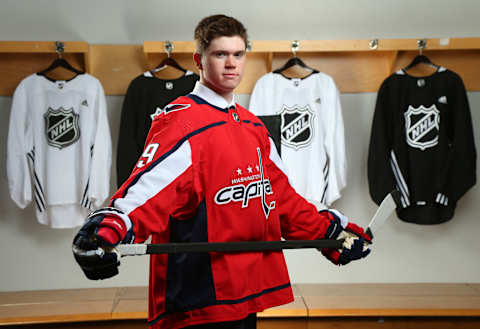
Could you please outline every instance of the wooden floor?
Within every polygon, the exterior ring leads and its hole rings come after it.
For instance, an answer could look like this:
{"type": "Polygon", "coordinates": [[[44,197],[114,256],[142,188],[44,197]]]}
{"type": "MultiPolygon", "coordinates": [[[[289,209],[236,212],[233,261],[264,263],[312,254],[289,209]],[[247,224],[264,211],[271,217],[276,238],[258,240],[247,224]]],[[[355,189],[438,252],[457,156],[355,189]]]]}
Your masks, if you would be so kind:
{"type": "MultiPolygon", "coordinates": [[[[425,328],[480,329],[480,284],[312,284],[312,285],[294,285],[295,302],[258,313],[258,329],[314,329],[318,328],[339,329],[347,328],[364,329],[368,328],[397,329],[425,328]]],[[[0,293],[0,325],[14,328],[147,328],[147,287],[123,287],[117,288],[83,289],[13,292],[0,293]]]]}

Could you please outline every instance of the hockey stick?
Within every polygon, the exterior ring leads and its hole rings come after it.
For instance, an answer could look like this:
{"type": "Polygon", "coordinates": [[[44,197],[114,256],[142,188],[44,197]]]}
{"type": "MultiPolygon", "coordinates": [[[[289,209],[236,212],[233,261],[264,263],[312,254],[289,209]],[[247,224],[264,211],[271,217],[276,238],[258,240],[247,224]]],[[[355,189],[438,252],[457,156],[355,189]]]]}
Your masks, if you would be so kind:
{"type": "Polygon", "coordinates": [[[398,190],[394,190],[387,195],[382,201],[374,216],[372,218],[366,229],[366,234],[370,236],[373,240],[374,235],[377,231],[385,222],[399,205],[401,205],[401,195],[398,190]]]}
{"type": "Polygon", "coordinates": [[[121,244],[116,247],[122,256],[126,256],[152,254],[170,254],[183,253],[206,252],[228,252],[279,251],[285,249],[318,248],[329,248],[338,249],[342,248],[343,240],[325,239],[319,240],[296,240],[274,241],[262,241],[220,242],[202,242],[180,243],[150,244],[121,244]]]}
{"type": "MultiPolygon", "coordinates": [[[[260,251],[279,251],[285,249],[296,249],[313,248],[320,249],[324,248],[339,249],[343,248],[343,240],[325,239],[319,240],[296,240],[274,241],[263,241],[221,242],[203,242],[181,243],[149,244],[121,244],[116,247],[117,251],[123,256],[130,256],[150,254],[166,254],[204,252],[237,252],[260,251]]],[[[373,238],[373,234],[388,218],[392,213],[398,203],[397,191],[393,191],[387,195],[378,208],[367,229],[367,233],[373,238]]]]}

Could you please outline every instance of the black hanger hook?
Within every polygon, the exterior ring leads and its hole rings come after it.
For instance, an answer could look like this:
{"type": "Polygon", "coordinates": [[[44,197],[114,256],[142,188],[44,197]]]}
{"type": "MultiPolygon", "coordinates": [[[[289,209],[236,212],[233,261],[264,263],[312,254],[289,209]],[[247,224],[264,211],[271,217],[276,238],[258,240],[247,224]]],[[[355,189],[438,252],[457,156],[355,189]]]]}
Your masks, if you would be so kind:
{"type": "Polygon", "coordinates": [[[63,42],[59,41],[57,41],[55,42],[56,48],[56,53],[57,53],[59,58],[61,58],[64,51],[65,46],[63,42]]]}
{"type": "Polygon", "coordinates": [[[293,57],[296,57],[296,52],[298,51],[300,44],[298,40],[294,40],[292,43],[291,48],[293,55],[293,57]]]}
{"type": "Polygon", "coordinates": [[[425,47],[426,49],[427,41],[426,39],[418,39],[417,41],[417,45],[419,52],[420,55],[422,55],[422,52],[425,47]]]}
{"type": "Polygon", "coordinates": [[[166,54],[167,52],[167,57],[170,57],[171,52],[172,52],[174,47],[172,43],[171,42],[167,40],[168,41],[165,41],[164,47],[166,54]]]}

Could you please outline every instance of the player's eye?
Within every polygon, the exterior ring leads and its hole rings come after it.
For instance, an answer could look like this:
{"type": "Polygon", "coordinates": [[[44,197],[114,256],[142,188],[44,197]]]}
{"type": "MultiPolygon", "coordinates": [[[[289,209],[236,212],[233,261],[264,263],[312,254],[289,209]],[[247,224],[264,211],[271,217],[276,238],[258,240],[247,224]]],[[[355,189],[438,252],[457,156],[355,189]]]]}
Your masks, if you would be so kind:
{"type": "Polygon", "coordinates": [[[238,51],[240,52],[237,52],[233,55],[237,58],[241,58],[245,56],[245,51],[238,51]]]}

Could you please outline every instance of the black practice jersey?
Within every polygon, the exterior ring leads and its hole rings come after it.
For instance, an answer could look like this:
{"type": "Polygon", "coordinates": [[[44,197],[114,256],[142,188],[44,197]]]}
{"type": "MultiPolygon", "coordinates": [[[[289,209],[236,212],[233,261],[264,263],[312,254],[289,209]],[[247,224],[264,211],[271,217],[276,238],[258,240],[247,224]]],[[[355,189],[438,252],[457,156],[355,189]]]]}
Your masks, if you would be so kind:
{"type": "Polygon", "coordinates": [[[279,115],[261,115],[257,117],[263,122],[263,123],[269,132],[273,140],[278,153],[281,157],[281,116],[279,115]]]}
{"type": "Polygon", "coordinates": [[[414,77],[401,70],[387,78],[382,84],[378,93],[371,133],[368,161],[368,178],[371,197],[378,205],[392,189],[398,189],[401,193],[402,206],[397,211],[398,217],[404,221],[421,224],[434,224],[446,221],[453,217],[457,201],[476,181],[476,154],[470,110],[465,88],[461,79],[456,73],[441,67],[433,74],[427,77],[414,77]]]}
{"type": "Polygon", "coordinates": [[[199,76],[193,72],[189,71],[181,77],[176,79],[166,80],[158,78],[149,71],[133,79],[129,86],[124,101],[122,110],[118,143],[117,154],[117,183],[119,187],[130,175],[135,165],[143,150],[146,138],[151,125],[153,114],[162,110],[165,106],[178,97],[188,94],[192,91],[199,76]]]}

